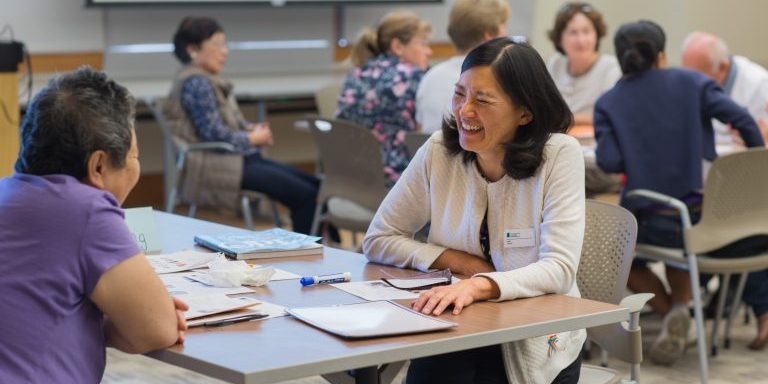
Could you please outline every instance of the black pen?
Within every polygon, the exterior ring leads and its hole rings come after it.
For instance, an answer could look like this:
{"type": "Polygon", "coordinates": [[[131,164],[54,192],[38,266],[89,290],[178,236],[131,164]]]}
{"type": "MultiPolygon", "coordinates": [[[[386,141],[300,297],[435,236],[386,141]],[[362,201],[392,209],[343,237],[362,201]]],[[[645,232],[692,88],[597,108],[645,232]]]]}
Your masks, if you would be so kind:
{"type": "Polygon", "coordinates": [[[259,313],[253,314],[245,315],[233,318],[218,320],[211,321],[203,323],[204,326],[223,326],[241,322],[265,318],[270,315],[259,313]]]}

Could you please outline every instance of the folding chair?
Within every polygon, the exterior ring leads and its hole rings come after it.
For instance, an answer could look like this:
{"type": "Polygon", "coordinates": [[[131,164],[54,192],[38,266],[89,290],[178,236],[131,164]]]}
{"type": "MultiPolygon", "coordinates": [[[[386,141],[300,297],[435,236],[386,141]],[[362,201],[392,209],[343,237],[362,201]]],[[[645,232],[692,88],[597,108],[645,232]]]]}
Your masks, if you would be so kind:
{"type": "MultiPolygon", "coordinates": [[[[708,368],[702,299],[699,284],[699,272],[722,275],[721,291],[711,335],[712,356],[717,354],[717,340],[718,322],[722,315],[731,274],[740,274],[740,280],[735,297],[740,299],[748,272],[768,269],[768,253],[747,257],[725,258],[714,258],[705,254],[739,240],[756,235],[768,235],[768,177],[768,152],[764,149],[753,149],[717,158],[710,169],[704,188],[701,220],[693,227],[686,204],[679,200],[653,191],[645,190],[628,191],[627,197],[642,197],[670,206],[679,212],[683,228],[683,249],[661,247],[638,243],[636,250],[638,257],[661,261],[666,264],[689,270],[691,279],[700,369],[701,382],[706,383],[708,379],[708,368]]],[[[725,345],[727,349],[730,344],[730,328],[738,306],[735,302],[731,307],[726,326],[725,345]]]]}
{"type": "Polygon", "coordinates": [[[319,118],[308,118],[307,123],[317,145],[323,173],[316,212],[311,232],[318,235],[321,223],[329,223],[340,229],[346,229],[355,232],[365,232],[381,202],[387,193],[381,155],[381,145],[367,128],[347,121],[319,118]],[[327,206],[327,211],[323,213],[323,206],[327,206]]]}
{"type": "MultiPolygon", "coordinates": [[[[149,98],[144,100],[162,131],[164,139],[164,159],[165,187],[167,191],[165,212],[172,213],[177,205],[183,184],[185,165],[188,154],[197,151],[215,151],[234,152],[234,148],[231,144],[224,142],[204,142],[188,144],[174,138],[163,113],[163,106],[166,101],[165,98],[149,98]]],[[[259,200],[264,199],[271,205],[273,223],[280,228],[282,224],[275,202],[265,194],[248,190],[242,190],[240,200],[242,212],[246,228],[253,230],[254,228],[251,207],[252,202],[258,207],[259,200]]],[[[189,208],[188,217],[195,217],[197,205],[191,201],[189,208]]]]}

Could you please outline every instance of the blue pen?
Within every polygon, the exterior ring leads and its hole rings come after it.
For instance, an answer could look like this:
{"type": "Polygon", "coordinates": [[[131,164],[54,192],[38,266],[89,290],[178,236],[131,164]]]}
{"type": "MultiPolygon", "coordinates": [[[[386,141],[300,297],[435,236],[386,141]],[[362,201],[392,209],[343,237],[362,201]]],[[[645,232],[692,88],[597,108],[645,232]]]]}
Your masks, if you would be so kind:
{"type": "Polygon", "coordinates": [[[336,283],[347,282],[351,281],[351,272],[345,272],[343,273],[331,274],[329,275],[311,276],[302,277],[300,280],[301,286],[306,286],[318,284],[331,284],[336,283]]]}

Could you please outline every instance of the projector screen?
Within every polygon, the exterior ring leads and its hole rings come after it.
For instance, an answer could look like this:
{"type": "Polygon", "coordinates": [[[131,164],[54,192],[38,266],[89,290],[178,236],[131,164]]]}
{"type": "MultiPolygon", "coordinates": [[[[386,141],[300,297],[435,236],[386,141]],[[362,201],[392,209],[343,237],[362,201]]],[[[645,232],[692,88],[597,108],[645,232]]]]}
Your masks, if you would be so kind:
{"type": "Polygon", "coordinates": [[[290,5],[305,5],[336,4],[340,5],[347,4],[393,4],[400,3],[404,4],[411,3],[439,3],[443,0],[222,0],[218,1],[214,0],[86,0],[86,6],[93,6],[130,5],[235,5],[252,4],[277,6],[290,5]]]}

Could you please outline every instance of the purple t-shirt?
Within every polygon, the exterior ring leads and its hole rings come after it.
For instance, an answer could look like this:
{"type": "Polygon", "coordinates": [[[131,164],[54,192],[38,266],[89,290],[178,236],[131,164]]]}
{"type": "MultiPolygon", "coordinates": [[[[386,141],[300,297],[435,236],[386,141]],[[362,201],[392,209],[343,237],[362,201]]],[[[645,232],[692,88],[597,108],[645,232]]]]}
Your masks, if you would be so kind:
{"type": "Polygon", "coordinates": [[[103,327],[103,314],[89,298],[103,273],[118,263],[139,253],[139,248],[124,222],[124,214],[112,194],[86,185],[72,177],[63,175],[36,176],[18,173],[0,180],[0,383],[97,383],[101,380],[105,364],[105,341],[103,327]]]}

